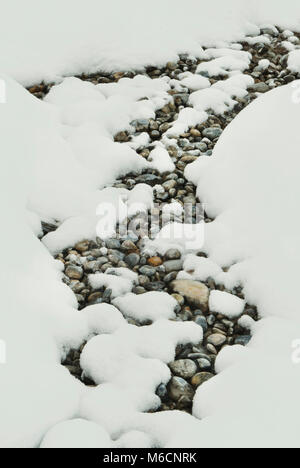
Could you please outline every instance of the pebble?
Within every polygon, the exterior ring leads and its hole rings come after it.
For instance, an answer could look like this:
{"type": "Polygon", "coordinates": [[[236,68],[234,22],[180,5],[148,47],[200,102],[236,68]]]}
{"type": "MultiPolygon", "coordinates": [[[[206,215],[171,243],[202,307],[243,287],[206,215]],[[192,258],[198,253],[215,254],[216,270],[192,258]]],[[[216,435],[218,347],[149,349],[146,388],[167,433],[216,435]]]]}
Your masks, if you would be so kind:
{"type": "Polygon", "coordinates": [[[105,241],[106,248],[109,249],[119,249],[121,246],[120,241],[117,239],[113,239],[113,238],[105,241]]]}
{"type": "Polygon", "coordinates": [[[132,269],[139,264],[140,260],[140,256],[139,255],[135,253],[132,253],[124,257],[124,260],[127,265],[132,269]]]}
{"type": "Polygon", "coordinates": [[[180,359],[169,364],[169,366],[173,374],[184,379],[190,379],[197,371],[197,367],[196,363],[192,360],[188,359],[180,359]]]}
{"type": "Polygon", "coordinates": [[[82,253],[88,251],[89,247],[89,241],[83,241],[81,242],[80,242],[75,245],[75,249],[79,252],[82,253]]]}
{"type": "Polygon", "coordinates": [[[226,336],[225,336],[222,334],[214,333],[207,338],[207,342],[215,347],[219,347],[226,343],[226,336]]]}
{"type": "Polygon", "coordinates": [[[195,306],[196,308],[200,308],[205,311],[208,309],[209,290],[205,284],[198,282],[190,280],[176,280],[170,284],[173,291],[178,293],[186,298],[186,299],[190,304],[195,306]]]}
{"type": "Polygon", "coordinates": [[[214,377],[214,375],[210,373],[206,372],[203,372],[195,374],[191,380],[192,385],[197,388],[202,385],[209,380],[214,377]]]}
{"type": "Polygon", "coordinates": [[[167,388],[165,384],[160,384],[156,391],[157,396],[163,401],[166,401],[168,396],[168,392],[167,388]]]}
{"type": "Polygon", "coordinates": [[[204,136],[210,140],[213,140],[221,136],[223,130],[217,127],[209,127],[211,128],[207,128],[202,132],[203,136],[204,136]]]}
{"type": "Polygon", "coordinates": [[[147,263],[151,266],[153,267],[157,267],[161,265],[162,265],[163,262],[161,258],[157,256],[156,257],[152,257],[148,259],[147,263]]]}
{"type": "Polygon", "coordinates": [[[170,397],[173,401],[177,402],[183,398],[183,396],[187,405],[192,402],[194,395],[194,390],[191,385],[182,378],[180,377],[173,377],[169,383],[168,388],[168,392],[170,397]]]}
{"type": "Polygon", "coordinates": [[[212,369],[211,368],[211,363],[208,359],[204,358],[199,358],[201,359],[197,359],[198,367],[199,365],[200,370],[204,371],[212,369]]]}
{"type": "Polygon", "coordinates": [[[169,273],[175,271],[179,271],[183,269],[183,260],[179,259],[180,260],[169,260],[165,262],[164,261],[164,265],[166,273],[169,273]]]}
{"type": "Polygon", "coordinates": [[[83,275],[83,269],[80,267],[73,265],[75,266],[69,266],[67,267],[65,272],[68,277],[68,278],[73,279],[79,280],[82,279],[83,275]]]}
{"type": "Polygon", "coordinates": [[[239,345],[246,346],[251,340],[251,335],[242,335],[238,337],[237,337],[234,342],[235,345],[239,345]]]}
{"type": "Polygon", "coordinates": [[[156,269],[152,267],[148,266],[144,266],[140,268],[139,271],[141,274],[149,277],[155,276],[156,272],[156,269]]]}
{"type": "Polygon", "coordinates": [[[204,316],[197,316],[195,322],[197,324],[202,327],[204,334],[208,331],[208,325],[206,320],[204,316]]]}
{"type": "Polygon", "coordinates": [[[166,252],[165,257],[166,260],[176,260],[181,258],[181,252],[179,250],[175,249],[171,249],[166,252]]]}

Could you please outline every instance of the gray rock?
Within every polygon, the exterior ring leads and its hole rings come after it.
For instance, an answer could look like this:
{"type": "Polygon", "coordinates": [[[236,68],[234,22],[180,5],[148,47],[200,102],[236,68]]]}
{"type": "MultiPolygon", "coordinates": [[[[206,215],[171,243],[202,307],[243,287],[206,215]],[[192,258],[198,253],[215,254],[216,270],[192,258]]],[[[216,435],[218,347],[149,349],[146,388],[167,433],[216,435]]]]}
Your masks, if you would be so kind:
{"type": "Polygon", "coordinates": [[[135,253],[128,254],[130,255],[125,256],[124,260],[127,265],[131,268],[133,268],[138,265],[140,261],[140,257],[139,255],[135,253]]]}
{"type": "Polygon", "coordinates": [[[208,138],[211,140],[213,140],[221,136],[222,133],[222,129],[217,127],[212,127],[204,129],[202,133],[204,137],[208,138]]]}
{"type": "Polygon", "coordinates": [[[166,252],[165,257],[165,259],[168,260],[177,260],[181,258],[181,252],[179,250],[175,249],[170,249],[166,252]]]}
{"type": "Polygon", "coordinates": [[[175,271],[179,271],[183,269],[183,260],[179,259],[180,260],[171,260],[164,262],[164,265],[166,273],[169,273],[175,271]]]}
{"type": "Polygon", "coordinates": [[[205,371],[210,370],[211,368],[211,363],[208,359],[204,358],[201,358],[197,360],[200,370],[205,371]]]}
{"type": "Polygon", "coordinates": [[[170,397],[173,401],[177,402],[182,399],[183,396],[187,401],[191,403],[193,399],[194,395],[194,391],[191,385],[183,379],[180,377],[173,377],[170,382],[168,386],[168,392],[170,397]]]}
{"type": "Polygon", "coordinates": [[[246,346],[251,340],[251,335],[243,335],[236,338],[234,343],[236,344],[234,345],[239,345],[246,346]]]}
{"type": "Polygon", "coordinates": [[[204,316],[197,316],[197,319],[196,317],[195,323],[202,327],[204,334],[208,331],[208,325],[206,320],[204,316]]]}
{"type": "Polygon", "coordinates": [[[167,388],[165,384],[160,384],[156,391],[157,396],[163,401],[166,401],[168,396],[168,393],[167,388]]]}
{"type": "Polygon", "coordinates": [[[144,275],[150,277],[154,276],[156,273],[156,269],[152,267],[148,266],[144,265],[146,266],[141,267],[139,271],[142,274],[140,275],[144,275]]]}
{"type": "Polygon", "coordinates": [[[266,83],[262,82],[258,82],[260,83],[256,83],[249,88],[251,91],[255,92],[264,93],[269,91],[270,90],[269,86],[266,83]]]}
{"type": "Polygon", "coordinates": [[[120,241],[117,239],[113,239],[107,239],[105,242],[106,248],[111,249],[119,249],[121,246],[120,241]]]}
{"type": "Polygon", "coordinates": [[[197,367],[196,363],[192,360],[188,359],[180,359],[169,364],[169,366],[171,370],[176,376],[181,377],[184,379],[190,379],[197,371],[197,367]]]}

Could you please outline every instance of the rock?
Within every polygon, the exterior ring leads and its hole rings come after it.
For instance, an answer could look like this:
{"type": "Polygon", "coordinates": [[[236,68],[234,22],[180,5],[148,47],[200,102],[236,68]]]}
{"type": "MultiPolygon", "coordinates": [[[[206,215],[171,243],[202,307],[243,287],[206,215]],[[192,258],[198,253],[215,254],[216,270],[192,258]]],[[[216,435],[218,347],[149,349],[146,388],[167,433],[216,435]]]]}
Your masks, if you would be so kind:
{"type": "Polygon", "coordinates": [[[213,345],[215,347],[219,347],[226,343],[227,339],[226,340],[226,336],[223,335],[218,333],[213,333],[215,334],[210,335],[207,340],[208,343],[213,345]]]}
{"type": "Polygon", "coordinates": [[[130,255],[125,256],[124,260],[127,265],[132,269],[139,264],[140,260],[140,256],[139,255],[135,253],[128,254],[130,255]]]}
{"type": "Polygon", "coordinates": [[[80,267],[71,265],[67,267],[65,273],[68,277],[68,278],[73,279],[80,280],[83,276],[83,269],[80,267]]]}
{"type": "Polygon", "coordinates": [[[169,364],[169,366],[173,374],[184,379],[190,379],[197,371],[197,366],[195,362],[189,359],[182,359],[173,362],[169,364]]]}
{"type": "Polygon", "coordinates": [[[164,262],[164,265],[166,273],[169,273],[175,271],[179,271],[183,269],[183,260],[179,259],[180,260],[171,260],[164,262]]]}
{"type": "Polygon", "coordinates": [[[122,143],[123,142],[127,142],[129,141],[129,137],[127,133],[127,132],[122,131],[118,133],[117,133],[114,138],[115,141],[118,142],[122,143]]]}
{"type": "Polygon", "coordinates": [[[197,360],[200,370],[205,371],[210,370],[211,368],[211,363],[208,359],[204,358],[199,358],[201,359],[197,359],[197,360]]]}
{"type": "Polygon", "coordinates": [[[191,381],[192,385],[197,388],[209,380],[214,377],[214,375],[210,373],[206,372],[202,372],[194,375],[191,381]]]}
{"type": "Polygon", "coordinates": [[[160,384],[156,391],[156,395],[163,401],[166,401],[168,396],[168,393],[167,388],[165,384],[160,384]]]}
{"type": "Polygon", "coordinates": [[[133,241],[129,240],[125,240],[120,247],[121,247],[121,250],[128,253],[131,252],[136,252],[138,250],[137,247],[133,241]]]}
{"type": "Polygon", "coordinates": [[[165,283],[163,282],[158,281],[156,282],[152,282],[146,283],[145,288],[148,291],[163,291],[165,287],[165,283]]]}
{"type": "Polygon", "coordinates": [[[163,183],[163,186],[166,191],[168,191],[176,187],[177,184],[175,180],[174,179],[170,179],[172,180],[169,180],[163,183]]]}
{"type": "Polygon", "coordinates": [[[200,131],[194,128],[193,127],[190,131],[190,134],[195,137],[201,137],[201,135],[200,131]]]}
{"type": "Polygon", "coordinates": [[[177,276],[177,272],[175,270],[174,272],[168,273],[164,278],[165,283],[170,283],[170,282],[175,280],[177,276]]]}
{"type": "Polygon", "coordinates": [[[242,335],[238,337],[237,337],[234,342],[235,345],[239,345],[246,346],[251,340],[251,335],[242,335]]]}
{"type": "Polygon", "coordinates": [[[149,261],[147,261],[149,265],[153,267],[157,267],[161,265],[162,265],[163,262],[161,258],[157,256],[156,257],[152,257],[147,260],[149,261]]]}
{"type": "Polygon", "coordinates": [[[120,241],[117,239],[111,238],[113,239],[107,239],[105,242],[106,248],[109,249],[119,249],[121,246],[120,241]]]}
{"type": "Polygon", "coordinates": [[[81,253],[88,251],[89,247],[89,241],[85,240],[87,241],[83,241],[76,244],[75,247],[76,250],[81,253]]]}
{"type": "Polygon", "coordinates": [[[176,260],[181,258],[181,252],[179,250],[175,249],[171,249],[166,252],[165,257],[166,260],[176,260]]]}
{"type": "Polygon", "coordinates": [[[173,401],[177,402],[183,398],[183,396],[186,400],[187,404],[192,402],[194,395],[194,391],[191,385],[183,379],[180,377],[173,377],[169,383],[168,386],[168,392],[170,397],[173,401]]]}
{"type": "Polygon", "coordinates": [[[171,283],[171,287],[173,291],[178,293],[186,298],[189,303],[197,308],[200,308],[205,311],[208,310],[209,290],[205,284],[198,282],[190,280],[176,280],[171,283]]]}
{"type": "Polygon", "coordinates": [[[174,299],[178,302],[180,306],[183,306],[185,301],[184,302],[184,297],[180,295],[175,293],[176,294],[172,294],[172,297],[174,297],[174,299]]]}
{"type": "Polygon", "coordinates": [[[270,89],[268,85],[266,83],[262,82],[258,82],[251,86],[249,89],[254,92],[264,93],[269,91],[270,89]]]}
{"type": "Polygon", "coordinates": [[[213,355],[217,355],[218,353],[216,349],[213,344],[208,343],[206,347],[209,353],[213,355]]]}
{"type": "Polygon", "coordinates": [[[206,320],[204,316],[197,316],[197,319],[196,317],[195,323],[202,327],[204,334],[208,331],[208,325],[206,320]]]}
{"type": "Polygon", "coordinates": [[[138,176],[136,180],[137,183],[145,183],[154,186],[160,183],[160,178],[157,176],[153,174],[143,174],[139,176],[138,176]]]}
{"type": "Polygon", "coordinates": [[[95,292],[91,294],[88,298],[88,302],[89,304],[92,303],[97,303],[102,302],[102,293],[98,292],[95,292]]]}
{"type": "Polygon", "coordinates": [[[156,273],[156,272],[155,268],[148,266],[144,266],[140,268],[139,271],[141,274],[142,275],[146,275],[144,276],[150,277],[154,276],[156,273]]]}
{"type": "Polygon", "coordinates": [[[221,136],[222,132],[222,129],[217,127],[212,127],[204,129],[202,133],[204,137],[209,138],[209,140],[213,140],[221,136]]]}

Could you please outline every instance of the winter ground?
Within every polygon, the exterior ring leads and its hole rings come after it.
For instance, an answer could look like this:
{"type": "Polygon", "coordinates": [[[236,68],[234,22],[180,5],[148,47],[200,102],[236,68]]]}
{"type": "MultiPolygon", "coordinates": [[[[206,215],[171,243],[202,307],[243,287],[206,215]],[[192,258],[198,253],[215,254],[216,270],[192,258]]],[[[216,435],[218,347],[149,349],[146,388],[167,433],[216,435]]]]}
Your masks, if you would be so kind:
{"type": "Polygon", "coordinates": [[[300,222],[298,218],[299,120],[300,24],[297,2],[234,2],[209,6],[202,2],[152,2],[145,13],[143,2],[114,2],[107,7],[98,2],[54,2],[47,15],[40,15],[38,2],[30,1],[18,6],[19,16],[15,17],[14,2],[6,5],[2,16],[0,66],[2,82],[0,112],[2,245],[0,339],[1,360],[0,445],[6,447],[299,447],[300,334],[298,280],[300,222]],[[151,208],[158,199],[165,202],[164,212],[179,216],[186,198],[195,205],[196,195],[206,207],[205,223],[198,224],[199,236],[191,247],[189,224],[179,236],[166,235],[165,228],[142,246],[132,237],[114,248],[109,243],[118,222],[151,208]],[[209,380],[203,382],[203,351],[209,362],[209,380]],[[146,259],[130,267],[124,253],[146,259]],[[66,361],[77,352],[76,367],[66,361]],[[90,293],[97,292],[99,300],[89,301],[90,293]],[[254,321],[249,308],[259,311],[254,321]],[[114,75],[120,71],[130,71],[132,75],[114,75]],[[193,293],[184,288],[192,280],[193,293]],[[169,248],[179,252],[172,259],[169,248]],[[169,272],[174,283],[166,283],[169,272]],[[178,370],[181,359],[188,361],[178,370]],[[189,354],[178,358],[188,348],[189,354]]]}

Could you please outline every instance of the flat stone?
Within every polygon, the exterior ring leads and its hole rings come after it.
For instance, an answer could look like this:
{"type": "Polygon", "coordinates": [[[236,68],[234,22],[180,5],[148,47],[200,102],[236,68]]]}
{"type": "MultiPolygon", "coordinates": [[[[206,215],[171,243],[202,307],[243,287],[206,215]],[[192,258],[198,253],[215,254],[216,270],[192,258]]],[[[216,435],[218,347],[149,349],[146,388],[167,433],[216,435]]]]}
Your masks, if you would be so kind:
{"type": "Polygon", "coordinates": [[[222,129],[217,127],[212,127],[204,129],[202,133],[204,137],[211,139],[209,140],[213,140],[216,138],[220,137],[222,133],[222,129]]]}
{"type": "Polygon", "coordinates": [[[190,379],[197,371],[197,366],[195,362],[189,359],[180,359],[169,364],[169,366],[174,375],[184,378],[182,379],[190,379]]]}
{"type": "Polygon", "coordinates": [[[208,343],[213,345],[215,347],[219,347],[226,343],[227,339],[226,340],[226,336],[223,335],[218,333],[213,333],[215,334],[210,335],[207,340],[208,343]]]}
{"type": "Polygon", "coordinates": [[[119,249],[121,246],[120,241],[117,239],[111,238],[113,239],[107,239],[105,242],[106,248],[111,249],[119,249]]]}
{"type": "Polygon", "coordinates": [[[258,82],[260,83],[256,83],[249,88],[252,91],[262,93],[268,92],[270,90],[269,86],[266,83],[262,82],[258,82]]]}
{"type": "Polygon", "coordinates": [[[209,290],[206,285],[200,282],[189,280],[174,280],[171,284],[173,291],[178,293],[186,298],[189,303],[197,308],[200,308],[205,311],[208,310],[209,290]]]}
{"type": "Polygon", "coordinates": [[[181,271],[183,268],[183,260],[179,259],[180,260],[171,260],[164,262],[164,265],[166,273],[170,273],[174,271],[181,271]]]}
{"type": "Polygon", "coordinates": [[[202,385],[209,380],[214,377],[214,375],[210,373],[206,372],[201,372],[196,374],[195,374],[191,380],[192,385],[197,388],[202,385]]]}
{"type": "Polygon", "coordinates": [[[140,268],[139,272],[143,275],[150,277],[154,276],[156,273],[156,272],[155,268],[148,266],[144,266],[140,268]]]}

